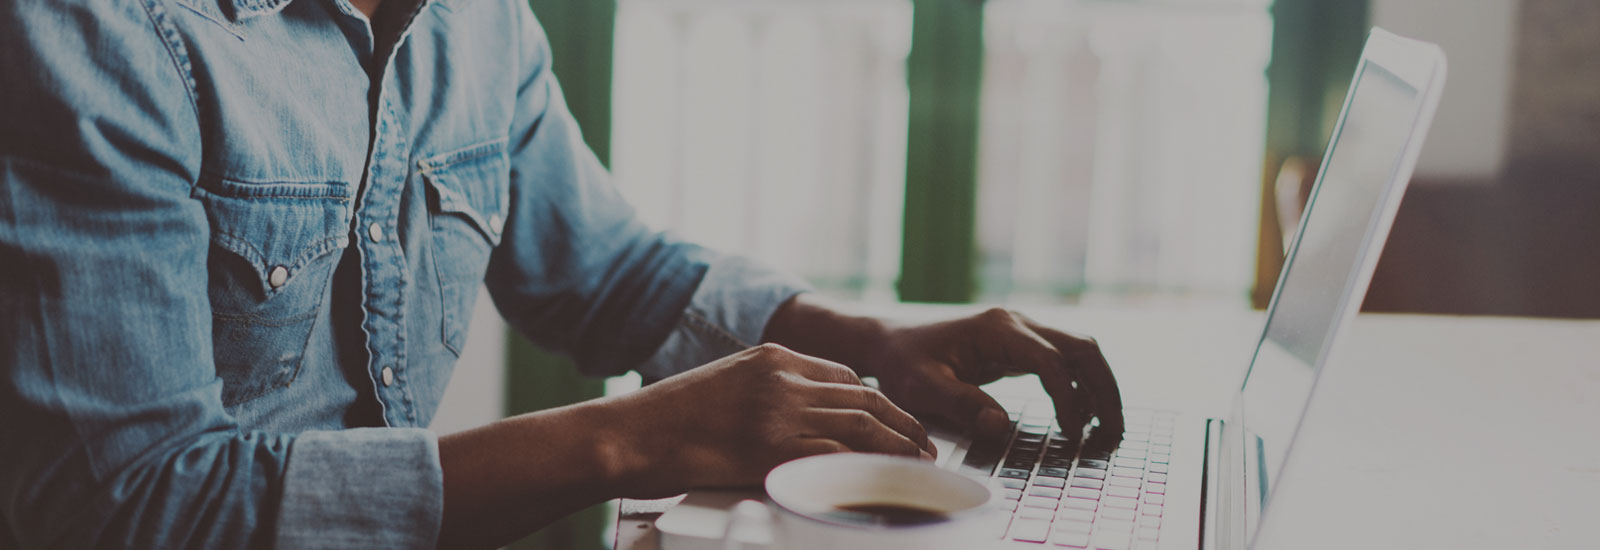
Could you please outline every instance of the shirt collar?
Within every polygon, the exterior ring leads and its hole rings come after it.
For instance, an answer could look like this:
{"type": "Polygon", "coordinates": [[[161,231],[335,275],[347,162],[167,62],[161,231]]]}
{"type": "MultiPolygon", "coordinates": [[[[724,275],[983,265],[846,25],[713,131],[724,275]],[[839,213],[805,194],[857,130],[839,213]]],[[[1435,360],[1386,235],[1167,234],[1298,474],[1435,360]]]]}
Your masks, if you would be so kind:
{"type": "Polygon", "coordinates": [[[293,0],[231,0],[233,8],[233,17],[234,21],[240,21],[261,15],[270,15],[280,11],[293,0]]]}

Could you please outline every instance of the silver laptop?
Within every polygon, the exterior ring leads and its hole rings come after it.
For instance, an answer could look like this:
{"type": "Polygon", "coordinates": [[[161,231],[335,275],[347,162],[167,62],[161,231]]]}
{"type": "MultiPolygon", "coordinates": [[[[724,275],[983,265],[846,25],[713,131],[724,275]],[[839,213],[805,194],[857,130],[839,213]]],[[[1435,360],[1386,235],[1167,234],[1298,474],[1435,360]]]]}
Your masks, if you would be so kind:
{"type": "MultiPolygon", "coordinates": [[[[1258,346],[1226,419],[1198,418],[1176,410],[1128,409],[1123,441],[1113,449],[1077,448],[1064,441],[1047,396],[1040,390],[1031,395],[999,396],[1012,414],[1012,431],[1007,438],[981,443],[969,438],[935,434],[943,467],[988,481],[1004,495],[991,530],[995,548],[1187,549],[1247,548],[1268,512],[1276,480],[1290,454],[1298,426],[1321,367],[1338,333],[1357,313],[1428,130],[1446,77],[1445,56],[1437,46],[1403,38],[1376,28],[1371,32],[1274,294],[1258,346]]],[[[657,520],[664,549],[720,548],[727,509],[750,494],[697,490],[657,520]]]]}

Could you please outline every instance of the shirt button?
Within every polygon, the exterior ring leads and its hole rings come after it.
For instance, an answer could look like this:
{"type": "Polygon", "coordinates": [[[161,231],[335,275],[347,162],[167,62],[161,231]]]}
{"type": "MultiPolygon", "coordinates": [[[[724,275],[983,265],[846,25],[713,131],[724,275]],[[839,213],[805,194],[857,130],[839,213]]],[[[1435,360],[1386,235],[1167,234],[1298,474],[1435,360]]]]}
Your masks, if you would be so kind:
{"type": "Polygon", "coordinates": [[[287,269],[282,266],[275,266],[270,273],[268,281],[270,286],[275,289],[284,285],[288,275],[287,269]]]}
{"type": "Polygon", "coordinates": [[[494,213],[489,219],[489,224],[493,233],[498,234],[503,230],[503,223],[504,221],[500,215],[494,213]]]}
{"type": "Polygon", "coordinates": [[[383,385],[387,387],[393,385],[394,381],[394,373],[391,367],[384,367],[381,372],[381,377],[383,385]]]}
{"type": "Polygon", "coordinates": [[[374,242],[381,242],[383,239],[383,230],[379,223],[374,222],[369,225],[369,237],[374,242]]]}

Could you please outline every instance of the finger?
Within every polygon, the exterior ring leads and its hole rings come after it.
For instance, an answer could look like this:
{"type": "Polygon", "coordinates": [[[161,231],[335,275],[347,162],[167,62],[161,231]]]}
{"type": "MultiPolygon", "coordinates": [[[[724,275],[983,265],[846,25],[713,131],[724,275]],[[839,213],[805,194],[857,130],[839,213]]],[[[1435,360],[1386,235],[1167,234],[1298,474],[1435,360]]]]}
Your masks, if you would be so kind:
{"type": "MultiPolygon", "coordinates": [[[[919,402],[930,403],[929,413],[957,429],[966,430],[981,438],[997,438],[1009,435],[1010,427],[1009,416],[1001,405],[991,396],[975,385],[959,380],[952,374],[941,375],[933,374],[925,378],[918,397],[919,402]]],[[[951,370],[947,367],[943,371],[948,374],[951,370]]]]}
{"type": "MultiPolygon", "coordinates": [[[[1053,344],[1026,326],[1024,317],[1014,312],[1001,308],[993,308],[979,315],[980,337],[973,340],[977,344],[978,357],[972,359],[990,363],[999,363],[1014,372],[993,374],[1011,374],[1017,372],[1039,373],[1043,375],[1047,371],[1060,368],[1064,357],[1053,344]]],[[[990,382],[991,378],[967,381],[979,384],[990,382]]],[[[972,372],[978,369],[965,369],[972,372]]]]}
{"type": "Polygon", "coordinates": [[[784,370],[798,374],[808,379],[820,382],[861,385],[861,381],[855,372],[842,364],[798,353],[777,344],[767,343],[749,350],[761,361],[780,366],[784,370]]]}
{"type": "Polygon", "coordinates": [[[783,455],[785,461],[817,455],[850,452],[850,447],[836,440],[818,437],[800,437],[792,440],[790,444],[784,446],[783,455]]]}
{"type": "Polygon", "coordinates": [[[822,383],[813,386],[813,393],[809,396],[808,403],[815,407],[837,410],[853,410],[862,411],[874,417],[877,422],[891,429],[916,444],[919,448],[932,454],[937,452],[927,435],[925,428],[913,417],[895,405],[879,391],[870,387],[855,385],[822,383]]]}
{"type": "Polygon", "coordinates": [[[817,408],[805,412],[802,419],[805,429],[802,435],[833,440],[842,443],[854,451],[911,456],[932,456],[923,447],[905,435],[887,426],[871,413],[861,410],[817,408]]]}
{"type": "Polygon", "coordinates": [[[1124,421],[1122,413],[1123,405],[1116,379],[1098,344],[1094,339],[1072,335],[1033,323],[1029,321],[1030,328],[1055,344],[1061,351],[1067,363],[1072,366],[1080,382],[1080,392],[1086,396],[1091,408],[1092,415],[1100,419],[1100,425],[1096,432],[1119,434],[1123,431],[1124,421]]]}
{"type": "Polygon", "coordinates": [[[985,348],[981,350],[984,359],[1006,361],[1009,367],[1017,371],[1037,374],[1046,392],[1051,396],[1063,434],[1076,443],[1081,436],[1084,427],[1094,415],[1091,405],[1092,394],[1075,387],[1081,370],[1056,341],[1041,334],[1024,315],[998,308],[984,313],[982,317],[989,330],[985,348]]]}

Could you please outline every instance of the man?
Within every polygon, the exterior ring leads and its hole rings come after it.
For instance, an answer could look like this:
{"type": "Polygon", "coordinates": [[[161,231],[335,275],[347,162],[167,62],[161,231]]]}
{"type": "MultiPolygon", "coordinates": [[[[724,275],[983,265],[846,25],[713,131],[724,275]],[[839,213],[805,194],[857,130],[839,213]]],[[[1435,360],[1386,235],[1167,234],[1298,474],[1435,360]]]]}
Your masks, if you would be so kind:
{"type": "Polygon", "coordinates": [[[560,94],[543,33],[521,0],[19,0],[0,5],[0,266],[0,512],[0,546],[28,548],[370,548],[489,547],[514,539],[579,508],[610,498],[665,496],[693,487],[751,484],[784,460],[817,453],[859,451],[928,456],[932,451],[914,413],[977,429],[1004,430],[1005,414],[976,386],[1007,374],[1038,372],[1068,427],[1099,416],[1104,432],[1120,433],[1120,401],[1114,379],[1093,341],[1045,328],[1004,309],[936,324],[899,324],[847,314],[825,304],[784,275],[669,238],[638,223],[582,141],[560,94]],[[660,382],[635,393],[529,414],[438,439],[425,430],[457,358],[479,284],[486,284],[506,320],[540,344],[571,354],[587,373],[606,376],[633,368],[660,382]],[[882,393],[859,384],[866,374],[881,380],[882,393]]]}

